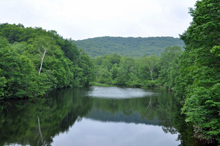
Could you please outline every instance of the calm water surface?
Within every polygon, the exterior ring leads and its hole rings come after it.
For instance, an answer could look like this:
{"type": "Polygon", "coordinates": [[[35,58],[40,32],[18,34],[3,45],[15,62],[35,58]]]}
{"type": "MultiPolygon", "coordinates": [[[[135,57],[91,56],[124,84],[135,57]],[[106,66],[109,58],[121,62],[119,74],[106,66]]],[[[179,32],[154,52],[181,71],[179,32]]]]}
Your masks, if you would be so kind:
{"type": "Polygon", "coordinates": [[[87,88],[74,88],[55,91],[45,98],[39,99],[13,101],[0,103],[0,145],[37,145],[70,146],[74,145],[79,146],[144,146],[174,146],[191,144],[192,145],[196,145],[190,133],[192,133],[192,128],[188,127],[184,125],[184,118],[179,113],[178,106],[172,93],[158,90],[150,90],[134,88],[104,87],[91,87],[87,88]],[[184,136],[189,135],[188,138],[184,136]]]}

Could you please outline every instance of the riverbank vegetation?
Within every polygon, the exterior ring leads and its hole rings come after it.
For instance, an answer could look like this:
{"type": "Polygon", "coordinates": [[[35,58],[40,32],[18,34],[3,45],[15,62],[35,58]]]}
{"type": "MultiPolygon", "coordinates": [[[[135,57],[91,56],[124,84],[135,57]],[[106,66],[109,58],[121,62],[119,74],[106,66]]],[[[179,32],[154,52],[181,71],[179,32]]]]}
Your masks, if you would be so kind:
{"type": "Polygon", "coordinates": [[[220,17],[219,12],[220,8],[219,1],[213,0],[204,0],[196,2],[195,9],[190,9],[190,13],[193,18],[193,21],[187,30],[181,35],[181,39],[185,42],[186,47],[180,59],[180,63],[179,74],[176,79],[176,92],[181,101],[183,107],[181,113],[186,115],[186,121],[193,123],[195,135],[199,138],[209,140],[216,139],[220,144],[220,45],[220,41],[219,37],[220,31],[219,19],[220,17]]]}
{"type": "Polygon", "coordinates": [[[194,129],[194,136],[200,139],[210,142],[217,139],[220,144],[220,45],[220,41],[219,37],[220,31],[219,21],[220,16],[219,14],[220,6],[218,1],[214,0],[202,0],[197,2],[194,9],[190,9],[190,13],[193,18],[193,21],[185,32],[180,37],[185,43],[184,52],[181,46],[169,46],[159,55],[147,55],[144,52],[142,57],[138,58],[127,57],[116,54],[105,55],[90,59],[84,50],[78,50],[73,41],[62,37],[55,31],[47,31],[40,28],[26,28],[22,25],[0,24],[0,99],[34,97],[41,96],[55,89],[76,86],[88,86],[92,81],[94,85],[133,87],[162,87],[170,90],[174,90],[182,108],[181,112],[186,116],[186,121],[193,125],[194,129]]]}
{"type": "Polygon", "coordinates": [[[100,57],[96,57],[94,60],[95,66],[96,82],[115,86],[132,87],[153,87],[157,86],[165,88],[170,89],[174,86],[174,82],[175,78],[178,74],[178,60],[181,54],[182,54],[181,47],[176,46],[172,47],[167,47],[160,57],[153,55],[147,56],[145,55],[139,59],[135,59],[130,57],[121,56],[117,54],[109,55],[105,55],[100,57]]]}
{"type": "Polygon", "coordinates": [[[58,35],[56,31],[47,31],[40,28],[26,28],[20,24],[17,25],[13,24],[13,25],[5,23],[0,25],[0,99],[34,97],[45,95],[48,92],[55,89],[60,88],[76,86],[87,86],[94,78],[94,65],[92,61],[88,55],[82,50],[78,50],[76,46],[72,44],[71,40],[65,39],[58,35]]]}

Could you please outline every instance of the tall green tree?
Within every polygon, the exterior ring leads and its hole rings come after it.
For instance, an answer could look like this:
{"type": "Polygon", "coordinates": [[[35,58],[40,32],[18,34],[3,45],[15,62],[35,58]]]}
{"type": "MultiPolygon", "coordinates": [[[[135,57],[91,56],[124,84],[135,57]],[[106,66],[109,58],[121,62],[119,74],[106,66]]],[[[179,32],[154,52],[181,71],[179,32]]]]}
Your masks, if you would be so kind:
{"type": "Polygon", "coordinates": [[[141,63],[139,68],[140,72],[139,71],[140,75],[140,76],[142,80],[147,80],[145,79],[149,80],[149,78],[152,82],[153,81],[155,77],[156,79],[158,75],[159,63],[159,57],[158,57],[154,55],[152,55],[148,56],[144,55],[141,60],[141,63]]]}
{"type": "Polygon", "coordinates": [[[118,69],[118,73],[117,75],[116,82],[118,85],[125,86],[129,86],[129,81],[131,78],[131,73],[133,72],[134,66],[134,60],[135,59],[126,57],[122,59],[120,63],[120,65],[118,69]]]}
{"type": "Polygon", "coordinates": [[[187,30],[181,35],[181,39],[185,42],[186,46],[180,64],[180,75],[177,80],[177,93],[183,97],[183,104],[182,113],[186,114],[188,122],[192,122],[195,126],[194,126],[197,136],[201,138],[210,139],[215,138],[220,142],[220,118],[219,114],[220,108],[219,94],[220,86],[220,56],[218,56],[220,40],[219,41],[220,27],[220,17],[219,12],[220,8],[219,1],[215,0],[203,0],[196,2],[195,9],[190,8],[190,13],[193,18],[193,21],[187,30]]]}
{"type": "Polygon", "coordinates": [[[94,81],[95,79],[95,72],[94,63],[85,52],[85,51],[81,49],[80,52],[80,56],[78,60],[77,66],[74,73],[75,73],[74,79],[75,78],[77,80],[80,85],[84,86],[88,86],[90,82],[94,81]]]}
{"type": "Polygon", "coordinates": [[[169,46],[165,49],[164,53],[161,53],[160,62],[159,81],[165,88],[171,89],[175,84],[175,79],[179,74],[179,59],[182,52],[180,47],[176,46],[172,47],[169,46]]]}

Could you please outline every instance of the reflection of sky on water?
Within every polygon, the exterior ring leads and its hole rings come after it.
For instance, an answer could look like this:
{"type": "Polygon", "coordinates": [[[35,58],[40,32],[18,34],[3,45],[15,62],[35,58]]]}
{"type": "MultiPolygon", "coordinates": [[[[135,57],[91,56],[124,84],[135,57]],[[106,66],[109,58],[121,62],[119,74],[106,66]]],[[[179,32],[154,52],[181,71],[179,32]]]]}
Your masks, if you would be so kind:
{"type": "Polygon", "coordinates": [[[137,88],[127,88],[111,87],[98,87],[94,86],[93,88],[92,86],[92,91],[89,91],[87,96],[95,98],[133,98],[149,96],[156,93],[151,92],[147,92],[143,89],[137,88]]]}
{"type": "Polygon", "coordinates": [[[103,122],[91,120],[89,119],[83,118],[81,122],[77,122],[69,129],[68,133],[61,133],[57,136],[54,137],[53,141],[52,146],[61,146],[59,145],[72,146],[74,145],[79,146],[177,146],[181,142],[173,140],[177,138],[177,134],[164,133],[161,126],[156,126],[141,124],[134,124],[107,122],[103,123],[103,122]]]}

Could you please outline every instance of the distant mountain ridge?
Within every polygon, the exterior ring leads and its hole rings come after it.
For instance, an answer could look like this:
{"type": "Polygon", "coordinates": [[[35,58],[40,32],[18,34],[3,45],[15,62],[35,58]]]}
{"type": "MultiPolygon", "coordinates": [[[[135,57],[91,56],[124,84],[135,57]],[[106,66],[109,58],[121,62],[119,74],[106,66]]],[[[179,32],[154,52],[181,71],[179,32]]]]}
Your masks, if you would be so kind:
{"type": "Polygon", "coordinates": [[[94,57],[101,56],[105,54],[112,54],[116,53],[120,55],[131,57],[142,57],[144,54],[149,55],[160,55],[164,50],[167,46],[178,46],[182,47],[184,46],[184,42],[178,38],[170,37],[150,37],[144,38],[140,37],[136,38],[132,37],[111,37],[107,36],[105,37],[99,37],[86,39],[84,40],[72,41],[78,48],[79,49],[84,49],[86,52],[90,57],[94,57]]]}

